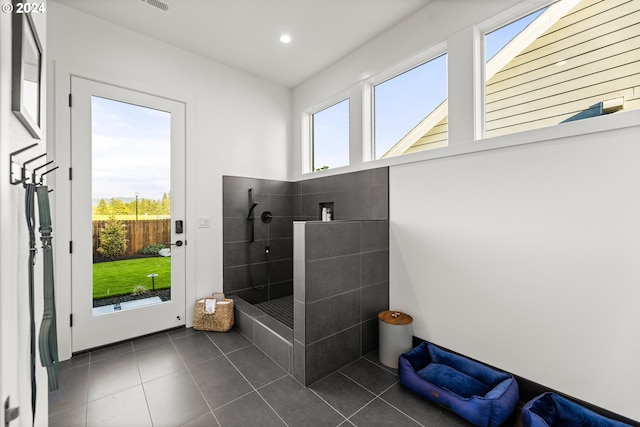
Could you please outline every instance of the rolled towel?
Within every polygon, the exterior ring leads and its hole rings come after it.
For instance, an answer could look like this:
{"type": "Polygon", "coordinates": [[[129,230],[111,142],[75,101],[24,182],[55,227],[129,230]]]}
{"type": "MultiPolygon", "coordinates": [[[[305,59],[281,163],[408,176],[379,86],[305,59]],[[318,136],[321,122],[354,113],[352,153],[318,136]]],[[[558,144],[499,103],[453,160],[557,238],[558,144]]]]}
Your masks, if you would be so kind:
{"type": "Polygon", "coordinates": [[[211,314],[215,312],[216,300],[217,299],[205,299],[205,312],[211,314]]]}

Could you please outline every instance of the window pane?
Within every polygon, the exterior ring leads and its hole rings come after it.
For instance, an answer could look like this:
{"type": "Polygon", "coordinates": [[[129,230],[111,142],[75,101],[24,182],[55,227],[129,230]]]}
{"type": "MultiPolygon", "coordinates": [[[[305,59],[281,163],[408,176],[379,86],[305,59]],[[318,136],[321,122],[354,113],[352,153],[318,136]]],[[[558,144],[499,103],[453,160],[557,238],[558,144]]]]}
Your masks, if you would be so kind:
{"type": "Polygon", "coordinates": [[[91,101],[92,200],[93,280],[93,315],[97,316],[159,303],[171,300],[171,259],[160,252],[171,237],[171,113],[115,100],[92,96],[91,101]]]}
{"type": "Polygon", "coordinates": [[[447,112],[446,103],[447,93],[446,58],[445,54],[375,86],[374,87],[374,135],[375,159],[404,154],[447,144],[447,112]]]}
{"type": "Polygon", "coordinates": [[[536,18],[546,10],[546,8],[535,12],[498,29],[486,34],[486,46],[485,53],[486,61],[488,61],[515,37],[521,32],[536,18]]]}
{"type": "Polygon", "coordinates": [[[341,102],[316,113],[312,115],[313,125],[313,171],[349,165],[349,98],[341,102]]]}
{"type": "Polygon", "coordinates": [[[494,136],[551,126],[561,123],[588,118],[617,111],[640,108],[640,68],[637,64],[640,59],[640,24],[637,17],[640,13],[640,2],[635,1],[622,3],[610,0],[595,3],[583,0],[572,6],[563,0],[486,35],[485,136],[494,136]]]}

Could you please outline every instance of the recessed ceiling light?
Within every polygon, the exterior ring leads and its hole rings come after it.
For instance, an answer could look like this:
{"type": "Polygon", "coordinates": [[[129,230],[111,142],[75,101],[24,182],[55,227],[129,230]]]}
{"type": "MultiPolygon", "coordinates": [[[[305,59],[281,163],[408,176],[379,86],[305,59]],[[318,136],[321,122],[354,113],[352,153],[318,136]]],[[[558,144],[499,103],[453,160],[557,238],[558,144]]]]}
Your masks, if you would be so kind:
{"type": "Polygon", "coordinates": [[[285,44],[290,43],[291,41],[291,36],[287,34],[282,34],[280,37],[280,41],[285,44]]]}
{"type": "Polygon", "coordinates": [[[558,62],[557,61],[556,66],[562,66],[568,63],[567,62],[566,60],[562,60],[558,62]]]}

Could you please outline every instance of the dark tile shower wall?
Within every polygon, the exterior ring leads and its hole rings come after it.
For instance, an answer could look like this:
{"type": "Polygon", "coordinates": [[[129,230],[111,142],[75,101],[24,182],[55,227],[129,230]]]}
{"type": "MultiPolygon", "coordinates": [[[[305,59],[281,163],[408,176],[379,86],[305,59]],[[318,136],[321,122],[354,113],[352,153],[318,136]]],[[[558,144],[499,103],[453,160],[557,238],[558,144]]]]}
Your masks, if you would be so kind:
{"type": "Polygon", "coordinates": [[[295,184],[281,181],[239,177],[223,176],[223,290],[227,296],[236,295],[253,304],[293,294],[293,271],[292,267],[293,247],[292,241],[295,198],[295,184]],[[250,237],[249,230],[250,223],[247,219],[250,203],[248,189],[253,188],[254,199],[258,204],[254,211],[255,240],[250,246],[250,253],[247,249],[250,237]],[[267,225],[260,220],[263,211],[270,211],[274,217],[267,225]],[[249,257],[251,261],[251,280],[254,286],[262,290],[256,291],[249,285],[249,257]],[[265,254],[265,246],[269,246],[269,255],[265,254]]]}
{"type": "Polygon", "coordinates": [[[296,192],[300,205],[299,215],[297,219],[308,221],[320,220],[320,203],[333,203],[333,220],[367,220],[374,219],[389,220],[388,171],[387,167],[312,179],[296,182],[296,192]]]}
{"type": "Polygon", "coordinates": [[[223,289],[226,295],[237,295],[253,304],[293,294],[293,220],[315,221],[320,219],[320,203],[333,203],[334,220],[389,220],[388,167],[381,168],[292,182],[228,176],[223,176],[223,268],[223,289]],[[249,240],[247,215],[249,207],[248,188],[254,188],[254,198],[258,205],[255,210],[255,243],[251,244],[251,277],[255,287],[268,286],[262,291],[255,291],[249,286],[247,245],[249,240]],[[268,226],[260,221],[260,216],[264,210],[270,210],[275,217],[268,226]],[[264,247],[270,245],[270,264],[265,256],[264,247]]]}
{"type": "Polygon", "coordinates": [[[294,224],[295,243],[294,266],[294,314],[293,375],[304,385],[311,384],[375,349],[378,345],[378,324],[377,313],[389,308],[389,226],[386,220],[374,221],[300,222],[294,224]]]}

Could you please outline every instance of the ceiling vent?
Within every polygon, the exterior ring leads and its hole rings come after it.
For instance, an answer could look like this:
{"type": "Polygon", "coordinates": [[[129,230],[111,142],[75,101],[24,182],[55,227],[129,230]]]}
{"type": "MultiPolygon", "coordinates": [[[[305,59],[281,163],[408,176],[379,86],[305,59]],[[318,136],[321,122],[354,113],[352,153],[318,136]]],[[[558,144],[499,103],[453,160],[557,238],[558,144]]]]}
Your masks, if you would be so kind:
{"type": "Polygon", "coordinates": [[[165,12],[168,12],[170,5],[169,3],[161,0],[141,0],[142,2],[161,10],[165,12]]]}

